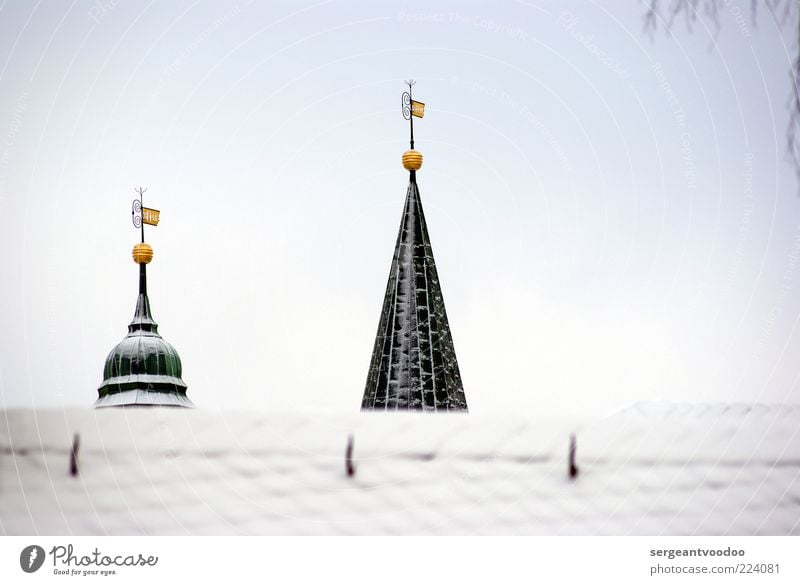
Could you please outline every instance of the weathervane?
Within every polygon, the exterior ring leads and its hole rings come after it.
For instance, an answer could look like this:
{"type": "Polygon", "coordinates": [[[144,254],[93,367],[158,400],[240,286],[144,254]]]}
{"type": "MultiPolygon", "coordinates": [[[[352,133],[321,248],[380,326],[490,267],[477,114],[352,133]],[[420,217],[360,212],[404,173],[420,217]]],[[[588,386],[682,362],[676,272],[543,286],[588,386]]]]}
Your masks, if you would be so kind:
{"type": "Polygon", "coordinates": [[[414,150],[413,119],[415,117],[423,118],[425,104],[412,99],[412,87],[417,83],[413,80],[404,81],[408,85],[409,91],[402,93],[402,112],[405,119],[410,121],[410,148],[414,150]]]}
{"type": "Polygon", "coordinates": [[[132,201],[132,220],[134,227],[141,230],[141,242],[144,243],[144,224],[157,226],[160,218],[160,211],[155,209],[148,208],[143,206],[143,194],[148,189],[139,187],[135,190],[140,197],[132,201]]]}

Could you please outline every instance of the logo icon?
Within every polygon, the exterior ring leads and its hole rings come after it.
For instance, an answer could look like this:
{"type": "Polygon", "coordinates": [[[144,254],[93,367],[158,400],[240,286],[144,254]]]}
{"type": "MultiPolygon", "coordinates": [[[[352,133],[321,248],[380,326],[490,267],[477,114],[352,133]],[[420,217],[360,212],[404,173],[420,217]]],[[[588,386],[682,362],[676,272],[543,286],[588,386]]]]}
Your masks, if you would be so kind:
{"type": "Polygon", "coordinates": [[[37,545],[29,545],[23,549],[20,555],[20,566],[23,571],[27,573],[32,573],[38,570],[43,564],[45,560],[45,552],[43,548],[37,545]]]}

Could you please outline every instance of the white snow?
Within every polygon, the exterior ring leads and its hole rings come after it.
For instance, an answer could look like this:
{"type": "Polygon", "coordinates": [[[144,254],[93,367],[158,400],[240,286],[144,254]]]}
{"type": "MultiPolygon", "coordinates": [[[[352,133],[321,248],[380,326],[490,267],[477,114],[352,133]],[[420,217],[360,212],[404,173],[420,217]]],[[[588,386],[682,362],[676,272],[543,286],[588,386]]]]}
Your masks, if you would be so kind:
{"type": "Polygon", "coordinates": [[[25,410],[0,411],[0,534],[389,534],[800,534],[800,406],[642,403],[631,406],[607,418],[588,422],[553,419],[487,418],[473,415],[355,413],[350,416],[205,412],[181,409],[25,410]],[[569,433],[576,432],[579,475],[574,481],[566,476],[569,433]],[[74,478],[68,471],[73,434],[79,433],[79,474],[74,478]],[[349,434],[354,437],[354,477],[345,473],[345,450],[349,434]]]}

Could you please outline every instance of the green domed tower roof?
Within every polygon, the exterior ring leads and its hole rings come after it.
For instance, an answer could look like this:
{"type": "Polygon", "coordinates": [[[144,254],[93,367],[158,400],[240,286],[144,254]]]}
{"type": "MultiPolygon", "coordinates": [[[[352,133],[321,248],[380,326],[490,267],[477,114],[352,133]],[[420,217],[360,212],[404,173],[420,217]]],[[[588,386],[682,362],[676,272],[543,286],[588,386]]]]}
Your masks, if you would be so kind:
{"type": "Polygon", "coordinates": [[[182,368],[180,357],[174,347],[162,338],[158,331],[158,326],[152,317],[146,286],[146,265],[152,258],[152,248],[143,242],[134,246],[133,257],[140,267],[140,277],[139,292],[134,317],[128,328],[128,334],[108,355],[105,362],[103,384],[98,388],[99,397],[94,407],[127,406],[170,406],[193,407],[193,403],[186,395],[187,386],[181,378],[182,368]]]}

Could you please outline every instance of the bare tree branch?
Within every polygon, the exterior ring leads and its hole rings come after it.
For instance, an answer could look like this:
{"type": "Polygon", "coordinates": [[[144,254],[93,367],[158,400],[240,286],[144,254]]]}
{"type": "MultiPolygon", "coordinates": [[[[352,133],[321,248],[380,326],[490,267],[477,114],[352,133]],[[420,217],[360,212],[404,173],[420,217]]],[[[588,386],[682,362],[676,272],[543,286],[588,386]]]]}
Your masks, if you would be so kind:
{"type": "MultiPolygon", "coordinates": [[[[796,55],[791,73],[792,89],[789,102],[790,115],[789,124],[787,131],[787,149],[791,155],[795,167],[795,171],[800,181],[800,137],[798,134],[798,124],[800,124],[800,54],[796,55]]],[[[800,18],[798,18],[798,35],[797,39],[798,47],[800,47],[800,18]]]]}
{"type": "MultiPolygon", "coordinates": [[[[779,25],[786,26],[795,25],[797,29],[795,56],[790,72],[791,76],[790,96],[787,104],[789,111],[789,122],[786,132],[786,142],[787,153],[793,163],[798,180],[800,180],[800,13],[798,0],[751,0],[750,9],[753,26],[757,25],[757,15],[760,9],[767,10],[779,25]]],[[[700,11],[714,27],[715,35],[720,29],[720,16],[723,10],[731,6],[730,0],[643,0],[646,6],[643,22],[644,31],[652,38],[660,25],[670,34],[677,18],[683,15],[687,30],[691,32],[698,19],[700,11]]]]}

